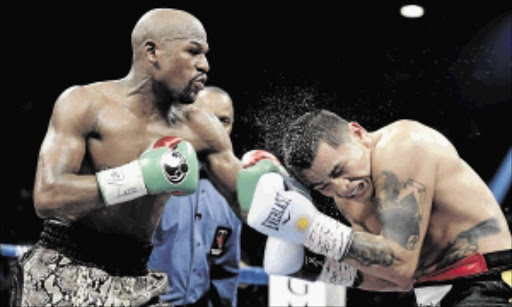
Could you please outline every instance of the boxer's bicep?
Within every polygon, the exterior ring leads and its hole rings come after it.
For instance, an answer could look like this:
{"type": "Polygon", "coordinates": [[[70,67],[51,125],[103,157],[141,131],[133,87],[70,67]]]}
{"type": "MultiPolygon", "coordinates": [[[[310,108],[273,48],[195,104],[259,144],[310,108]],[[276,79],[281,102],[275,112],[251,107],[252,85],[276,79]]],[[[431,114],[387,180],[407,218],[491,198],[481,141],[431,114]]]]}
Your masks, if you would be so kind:
{"type": "Polygon", "coordinates": [[[34,201],[38,214],[45,210],[58,208],[62,205],[68,205],[73,202],[73,197],[81,197],[86,201],[91,201],[97,197],[97,189],[94,176],[77,176],[81,166],[86,150],[86,136],[92,129],[93,125],[86,99],[79,88],[73,88],[63,93],[55,104],[47,131],[41,146],[39,154],[34,187],[34,201]],[[79,190],[86,189],[90,190],[91,197],[87,197],[79,190]]]}
{"type": "Polygon", "coordinates": [[[402,267],[406,267],[407,274],[413,274],[419,260],[420,253],[429,222],[434,188],[434,182],[437,166],[437,159],[429,150],[425,144],[407,146],[400,153],[402,157],[382,164],[382,168],[376,170],[375,179],[375,195],[374,204],[376,208],[377,217],[381,226],[381,236],[391,242],[390,246],[394,253],[394,258],[400,262],[402,267]]]}
{"type": "Polygon", "coordinates": [[[73,103],[69,103],[69,99],[64,99],[60,98],[56,103],[50,121],[49,126],[41,147],[39,155],[39,160],[45,163],[45,170],[57,174],[61,173],[78,171],[85,151],[85,139],[78,119],[82,116],[72,109],[73,103]]]}
{"type": "Polygon", "coordinates": [[[431,197],[428,199],[432,192],[428,193],[428,189],[432,190],[424,180],[418,179],[418,176],[404,176],[400,177],[394,172],[390,170],[385,170],[378,175],[375,183],[376,195],[374,202],[377,210],[377,216],[381,226],[381,233],[384,237],[393,241],[403,248],[410,251],[418,250],[425,232],[426,224],[429,217],[431,197]]]}

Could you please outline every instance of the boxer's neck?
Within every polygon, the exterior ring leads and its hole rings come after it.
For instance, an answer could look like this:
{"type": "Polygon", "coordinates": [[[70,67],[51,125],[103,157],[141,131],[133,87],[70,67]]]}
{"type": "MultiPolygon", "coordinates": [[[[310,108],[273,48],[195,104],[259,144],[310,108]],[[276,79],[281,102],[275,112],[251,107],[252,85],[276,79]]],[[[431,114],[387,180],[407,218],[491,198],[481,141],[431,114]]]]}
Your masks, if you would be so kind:
{"type": "Polygon", "coordinates": [[[156,116],[162,118],[167,118],[173,103],[172,96],[169,91],[163,89],[154,83],[153,79],[148,75],[139,73],[136,69],[132,69],[129,74],[124,78],[120,80],[121,84],[126,88],[126,96],[130,108],[135,108],[142,114],[156,116]]]}

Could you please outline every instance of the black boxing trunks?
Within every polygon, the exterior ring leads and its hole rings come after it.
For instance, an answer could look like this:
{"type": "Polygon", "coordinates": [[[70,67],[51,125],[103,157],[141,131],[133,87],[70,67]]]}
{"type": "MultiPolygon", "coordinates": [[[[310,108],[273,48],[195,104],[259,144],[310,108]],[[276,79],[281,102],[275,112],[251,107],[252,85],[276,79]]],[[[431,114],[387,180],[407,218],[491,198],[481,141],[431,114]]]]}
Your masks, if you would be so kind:
{"type": "Polygon", "coordinates": [[[510,279],[512,275],[512,250],[504,250],[485,254],[474,253],[445,268],[419,278],[414,288],[415,293],[418,306],[511,306],[512,302],[512,291],[510,279]]]}
{"type": "Polygon", "coordinates": [[[158,304],[159,296],[167,291],[168,282],[165,273],[147,270],[146,266],[152,247],[151,243],[141,243],[122,236],[100,233],[83,225],[64,219],[51,219],[44,222],[44,228],[38,242],[17,261],[11,283],[11,298],[10,302],[12,306],[71,306],[137,306],[151,304],[158,304]]]}

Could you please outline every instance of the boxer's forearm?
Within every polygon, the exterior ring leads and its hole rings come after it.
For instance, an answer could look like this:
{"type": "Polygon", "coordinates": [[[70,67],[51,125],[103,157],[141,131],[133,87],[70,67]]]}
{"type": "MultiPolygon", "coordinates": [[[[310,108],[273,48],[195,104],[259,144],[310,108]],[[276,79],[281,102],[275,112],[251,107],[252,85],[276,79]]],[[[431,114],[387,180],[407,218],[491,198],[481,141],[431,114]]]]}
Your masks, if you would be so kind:
{"type": "Polygon", "coordinates": [[[101,198],[95,175],[85,175],[63,174],[57,179],[50,180],[47,178],[39,178],[36,182],[34,189],[34,203],[37,214],[42,218],[46,218],[56,216],[77,216],[105,206],[101,198]]]}
{"type": "Polygon", "coordinates": [[[413,259],[415,256],[412,252],[401,249],[395,244],[383,236],[379,236],[363,232],[354,232],[353,240],[343,260],[352,265],[362,272],[366,274],[398,286],[403,289],[408,288],[411,282],[415,267],[413,259]]]}
{"type": "MultiPolygon", "coordinates": [[[[359,269],[358,272],[358,277],[357,288],[369,291],[395,292],[408,291],[412,286],[412,281],[410,285],[401,286],[387,279],[378,277],[372,274],[370,269],[370,274],[364,272],[359,269]]],[[[353,263],[358,259],[365,259],[366,263],[370,262],[371,259],[373,262],[386,263],[385,256],[376,257],[378,256],[371,257],[368,252],[366,253],[367,257],[358,257],[354,254],[358,251],[364,255],[362,251],[370,249],[371,244],[367,243],[365,248],[357,247],[358,242],[361,246],[361,242],[370,241],[374,237],[367,236],[358,234],[363,233],[370,235],[372,235],[367,228],[363,225],[351,222],[351,226],[355,230],[356,244],[352,248],[347,251],[347,255],[344,261],[348,263],[354,264],[361,269],[361,264],[353,263]]],[[[374,248],[375,251],[380,250],[379,254],[382,255],[387,255],[391,249],[384,248],[376,246],[374,248]]],[[[385,247],[385,242],[380,245],[385,247]]]]}
{"type": "Polygon", "coordinates": [[[236,181],[238,173],[242,168],[241,162],[235,156],[232,151],[225,151],[220,153],[213,153],[208,155],[207,160],[209,169],[214,177],[214,179],[222,188],[222,189],[234,194],[236,191],[236,181]]]}
{"type": "Polygon", "coordinates": [[[207,164],[212,181],[217,189],[227,200],[235,214],[240,218],[242,218],[242,213],[237,200],[236,189],[236,183],[238,172],[243,168],[241,163],[231,150],[218,153],[212,153],[207,156],[207,164]]]}

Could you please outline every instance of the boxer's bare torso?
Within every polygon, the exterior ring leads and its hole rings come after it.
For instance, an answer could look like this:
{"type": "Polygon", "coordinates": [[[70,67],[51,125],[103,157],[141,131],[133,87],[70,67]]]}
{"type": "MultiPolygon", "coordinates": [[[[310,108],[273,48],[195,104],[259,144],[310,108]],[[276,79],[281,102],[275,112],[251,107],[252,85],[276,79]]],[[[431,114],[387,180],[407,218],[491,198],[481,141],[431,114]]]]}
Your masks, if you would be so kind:
{"type": "Polygon", "coordinates": [[[374,189],[402,190],[407,185],[415,195],[418,208],[402,206],[399,198],[395,208],[384,208],[377,206],[375,198],[364,203],[342,198],[335,199],[338,207],[350,221],[356,230],[377,235],[382,235],[381,220],[388,224],[399,224],[408,219],[419,226],[420,232],[425,232],[422,244],[413,237],[406,226],[402,231],[404,242],[409,242],[411,246],[410,251],[419,251],[419,257],[414,275],[416,278],[447,266],[474,252],[486,253],[511,248],[511,235],[500,207],[485,183],[468,164],[463,161],[451,143],[443,136],[434,130],[415,122],[407,121],[398,121],[371,134],[375,144],[372,155],[372,180],[374,189]],[[391,171],[387,175],[394,176],[393,169],[410,168],[427,169],[425,179],[396,177],[398,181],[391,185],[389,180],[385,184],[381,176],[383,171],[391,171]],[[427,151],[417,151],[415,156],[407,157],[408,153],[403,154],[411,144],[420,141],[427,151]],[[391,214],[386,215],[386,209],[391,209],[391,214]]]}
{"type": "MultiPolygon", "coordinates": [[[[210,67],[206,55],[209,49],[206,33],[200,21],[188,12],[174,9],[158,8],[149,11],[139,18],[131,33],[132,64],[125,78],[71,87],[63,92],[55,102],[48,128],[40,149],[35,179],[33,199],[37,214],[43,219],[59,219],[45,224],[40,239],[30,254],[19,262],[23,278],[13,278],[13,291],[14,305],[76,304],[81,305],[137,305],[158,303],[158,297],[168,289],[165,274],[145,270],[146,262],[152,237],[169,194],[145,195],[174,191],[186,185],[153,189],[149,186],[154,180],[140,173],[147,164],[138,166],[137,161],[143,152],[168,141],[178,143],[174,136],[189,142],[183,155],[191,155],[191,145],[226,198],[233,201],[240,162],[234,155],[229,137],[220,121],[213,115],[197,108],[193,104],[198,94],[204,87],[210,67]],[[128,185],[112,189],[112,194],[103,190],[102,178],[107,178],[110,187],[116,184],[109,179],[119,179],[128,185]],[[77,268],[85,278],[75,278],[77,268]],[[114,195],[120,201],[111,201],[108,195],[114,195]],[[72,220],[70,224],[62,221],[62,217],[72,220]],[[104,201],[99,185],[107,197],[104,201]]],[[[154,162],[153,175],[159,171],[158,166],[165,167],[163,157],[150,157],[153,153],[144,154],[144,160],[154,162]]],[[[231,202],[233,210],[239,214],[239,208],[235,202],[231,202]]],[[[190,181],[187,191],[193,191],[195,183],[190,181]]],[[[190,163],[196,164],[195,158],[191,157],[190,163]]],[[[197,171],[194,164],[189,170],[197,171]]],[[[92,38],[88,43],[96,44],[92,38]]]]}
{"type": "Polygon", "coordinates": [[[152,235],[169,194],[145,196],[128,202],[106,207],[98,190],[94,175],[97,171],[122,165],[134,160],[154,142],[159,138],[165,136],[178,136],[190,142],[199,154],[203,152],[219,152],[232,149],[229,138],[216,118],[210,114],[192,106],[185,106],[175,119],[172,125],[153,104],[147,103],[127,85],[124,80],[103,82],[72,88],[62,94],[55,106],[48,132],[41,149],[35,186],[36,208],[41,216],[63,215],[84,223],[101,232],[121,234],[132,237],[140,241],[149,241],[152,235]],[[45,197],[37,197],[52,188],[59,189],[53,195],[62,206],[53,210],[45,205],[45,197]]]}

